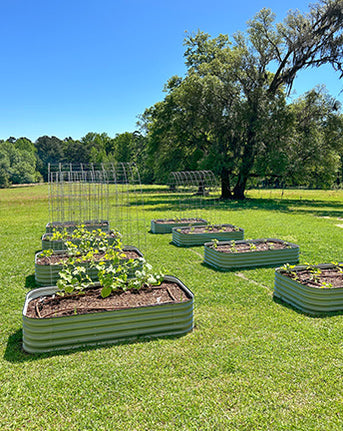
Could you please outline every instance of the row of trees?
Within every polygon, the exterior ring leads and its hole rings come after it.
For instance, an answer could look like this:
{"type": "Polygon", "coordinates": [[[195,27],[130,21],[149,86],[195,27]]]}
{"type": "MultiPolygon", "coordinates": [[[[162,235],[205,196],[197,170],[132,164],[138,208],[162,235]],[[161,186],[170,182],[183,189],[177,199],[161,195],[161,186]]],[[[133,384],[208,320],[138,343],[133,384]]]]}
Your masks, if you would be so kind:
{"type": "Polygon", "coordinates": [[[0,141],[0,187],[6,187],[12,184],[19,184],[30,183],[47,180],[48,168],[48,163],[81,163],[124,162],[133,162],[137,164],[142,176],[142,182],[152,182],[152,175],[145,166],[146,138],[138,132],[117,134],[113,139],[105,133],[91,133],[87,134],[79,140],[69,137],[62,140],[54,136],[41,136],[33,143],[27,138],[17,138],[11,137],[5,141],[0,141]]]}
{"type": "MultiPolygon", "coordinates": [[[[201,127],[196,127],[189,133],[188,122],[178,124],[170,113],[170,106],[166,100],[144,112],[141,123],[149,129],[147,133],[123,133],[111,138],[106,134],[89,133],[79,140],[74,140],[70,137],[63,140],[56,137],[42,136],[33,143],[27,138],[10,138],[5,141],[0,141],[0,187],[6,187],[12,184],[32,183],[47,179],[47,163],[77,163],[132,162],[137,163],[143,183],[166,183],[170,171],[185,170],[210,169],[220,175],[223,166],[230,166],[230,182],[238,173],[240,153],[239,147],[228,154],[222,154],[219,141],[210,142],[211,135],[201,134],[201,127]],[[230,163],[225,164],[225,156],[230,163]]],[[[326,188],[343,185],[343,115],[340,111],[340,106],[328,93],[325,88],[321,87],[310,91],[288,105],[284,104],[273,112],[273,118],[264,126],[265,130],[263,143],[257,148],[254,162],[248,177],[248,185],[264,185],[281,187],[302,186],[316,188],[326,188]]]]}

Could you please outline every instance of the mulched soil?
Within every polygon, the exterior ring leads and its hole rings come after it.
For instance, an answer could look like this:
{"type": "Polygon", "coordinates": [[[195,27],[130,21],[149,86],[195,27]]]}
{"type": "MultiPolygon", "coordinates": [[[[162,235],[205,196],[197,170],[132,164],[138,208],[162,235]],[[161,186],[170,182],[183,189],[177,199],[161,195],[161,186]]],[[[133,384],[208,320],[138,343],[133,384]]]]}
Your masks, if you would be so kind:
{"type": "Polygon", "coordinates": [[[193,234],[212,233],[233,232],[234,232],[238,229],[232,226],[226,226],[222,225],[224,226],[196,226],[192,227],[182,228],[181,233],[184,234],[193,234]]]}
{"type": "Polygon", "coordinates": [[[176,283],[163,281],[160,286],[144,287],[139,290],[132,290],[116,292],[104,299],[100,295],[101,287],[88,288],[83,295],[71,295],[67,297],[61,297],[57,295],[40,297],[29,302],[26,314],[27,317],[34,318],[40,318],[59,317],[80,314],[84,314],[147,306],[170,303],[179,303],[188,301],[190,299],[182,289],[176,283]]]}
{"type": "MultiPolygon", "coordinates": [[[[274,250],[285,249],[290,246],[286,243],[282,243],[278,242],[268,241],[269,242],[249,243],[239,243],[231,244],[224,244],[222,245],[218,244],[216,250],[220,252],[227,253],[237,253],[254,252],[261,251],[274,250]]],[[[210,247],[214,248],[213,246],[210,247]]]]}
{"type": "MultiPolygon", "coordinates": [[[[57,265],[68,260],[68,256],[64,254],[54,254],[50,256],[38,257],[37,256],[37,261],[36,261],[38,265],[57,265]]],[[[125,254],[125,258],[122,259],[136,259],[140,257],[138,253],[134,251],[124,251],[123,254],[125,254]]],[[[94,258],[96,262],[102,259],[105,255],[105,253],[97,253],[99,254],[94,254],[94,258]]]]}
{"type": "Polygon", "coordinates": [[[331,268],[329,269],[312,270],[306,269],[289,272],[281,271],[282,275],[289,277],[304,285],[311,287],[336,288],[343,288],[343,273],[337,268],[331,268]]]}
{"type": "Polygon", "coordinates": [[[161,219],[155,220],[153,221],[157,224],[169,224],[174,223],[172,224],[179,223],[187,223],[191,224],[191,223],[203,221],[201,219],[193,218],[182,218],[180,219],[161,219]]]}

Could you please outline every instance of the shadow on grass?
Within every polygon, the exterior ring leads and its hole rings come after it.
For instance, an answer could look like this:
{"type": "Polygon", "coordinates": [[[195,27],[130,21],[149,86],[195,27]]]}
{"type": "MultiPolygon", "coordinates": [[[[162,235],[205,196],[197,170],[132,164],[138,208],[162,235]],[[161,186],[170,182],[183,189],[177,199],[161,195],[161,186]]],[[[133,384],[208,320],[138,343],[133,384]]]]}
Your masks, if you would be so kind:
{"type": "Polygon", "coordinates": [[[295,313],[311,318],[316,319],[331,318],[329,317],[339,316],[343,315],[343,310],[340,310],[332,312],[316,312],[310,313],[302,310],[292,305],[273,295],[273,301],[278,304],[292,311],[297,312],[295,313]]]}
{"type": "Polygon", "coordinates": [[[320,217],[328,216],[331,217],[343,217],[343,203],[322,200],[298,199],[283,199],[261,198],[247,198],[243,201],[212,199],[207,199],[203,201],[197,201],[187,198],[179,198],[164,196],[148,197],[144,200],[144,205],[150,206],[149,211],[156,211],[160,212],[167,211],[175,211],[220,209],[237,211],[244,210],[265,210],[296,213],[310,213],[320,217]]]}
{"type": "Polygon", "coordinates": [[[146,343],[163,339],[166,340],[168,339],[175,340],[180,338],[188,334],[163,336],[159,337],[153,337],[145,336],[133,338],[129,340],[125,340],[101,344],[87,345],[71,349],[57,350],[52,352],[40,353],[28,353],[23,350],[22,341],[23,336],[22,329],[16,330],[16,332],[9,336],[6,348],[4,355],[4,359],[8,362],[13,363],[17,363],[30,362],[47,358],[59,356],[65,356],[80,352],[90,351],[109,348],[109,347],[141,343],[146,343]]]}
{"type": "Polygon", "coordinates": [[[203,244],[201,245],[179,245],[175,243],[172,240],[171,242],[170,240],[169,245],[171,245],[180,249],[189,249],[195,247],[199,247],[203,246],[203,244]]]}
{"type": "Polygon", "coordinates": [[[25,278],[25,287],[31,289],[38,287],[35,280],[35,276],[33,273],[25,278]]]}

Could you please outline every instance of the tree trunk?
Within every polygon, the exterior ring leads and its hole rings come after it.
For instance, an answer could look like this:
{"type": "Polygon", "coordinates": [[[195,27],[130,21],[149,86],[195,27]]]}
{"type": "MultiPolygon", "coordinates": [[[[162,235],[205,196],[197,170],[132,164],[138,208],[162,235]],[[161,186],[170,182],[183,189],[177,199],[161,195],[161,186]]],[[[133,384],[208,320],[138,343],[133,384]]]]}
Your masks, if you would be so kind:
{"type": "Polygon", "coordinates": [[[257,104],[255,104],[252,113],[250,120],[249,128],[247,134],[247,141],[243,152],[242,161],[239,172],[237,182],[233,190],[233,199],[241,200],[245,199],[245,191],[248,178],[253,166],[255,157],[256,140],[255,123],[258,117],[257,112],[257,104]]]}
{"type": "Polygon", "coordinates": [[[225,167],[222,168],[221,177],[221,199],[225,200],[230,199],[232,199],[232,194],[230,186],[230,181],[229,170],[225,167]]]}

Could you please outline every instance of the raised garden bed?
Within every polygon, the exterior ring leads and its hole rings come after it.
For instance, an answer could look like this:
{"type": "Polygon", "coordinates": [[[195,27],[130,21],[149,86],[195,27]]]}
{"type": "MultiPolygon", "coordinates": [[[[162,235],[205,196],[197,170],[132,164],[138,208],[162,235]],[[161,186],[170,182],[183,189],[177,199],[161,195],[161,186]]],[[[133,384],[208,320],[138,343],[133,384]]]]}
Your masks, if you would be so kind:
{"type": "MultiPolygon", "coordinates": [[[[44,302],[58,291],[56,287],[45,287],[34,289],[27,294],[23,310],[23,349],[30,353],[36,353],[75,348],[86,345],[106,344],[135,339],[142,337],[157,337],[186,334],[193,329],[193,294],[180,280],[171,276],[165,276],[161,285],[133,292],[125,291],[100,300],[100,305],[89,299],[87,294],[80,296],[71,304],[67,304],[67,298],[63,298],[64,302],[59,303],[64,311],[58,311],[57,305],[53,305],[58,301],[52,300],[48,312],[44,311],[44,302]],[[86,305],[81,304],[85,299],[86,305]]],[[[100,295],[95,292],[95,297],[100,295]]]]}
{"type": "Polygon", "coordinates": [[[46,228],[46,233],[51,233],[55,230],[66,230],[67,232],[71,232],[75,230],[78,225],[84,225],[85,229],[90,231],[99,229],[105,232],[109,232],[109,222],[105,220],[87,220],[89,221],[77,222],[68,221],[64,222],[51,222],[47,223],[46,228]]]}
{"type": "Polygon", "coordinates": [[[173,228],[176,227],[193,226],[204,225],[208,224],[206,220],[199,218],[183,218],[179,219],[156,219],[151,221],[151,232],[156,234],[160,234],[171,233],[173,228]]]}
{"type": "MultiPolygon", "coordinates": [[[[69,241],[75,244],[80,244],[81,240],[77,238],[72,238],[72,236],[71,235],[64,240],[60,239],[52,239],[54,234],[52,233],[45,233],[42,237],[42,250],[46,250],[51,249],[55,251],[66,250],[65,241],[69,241]]],[[[106,236],[106,240],[109,246],[116,242],[117,236],[116,232],[112,231],[108,231],[106,236]]]]}
{"type": "Polygon", "coordinates": [[[320,264],[318,265],[312,265],[287,266],[275,269],[275,275],[274,296],[307,313],[313,314],[320,313],[325,313],[343,310],[343,269],[342,264],[320,264]]]}
{"type": "MultiPolygon", "coordinates": [[[[38,285],[45,286],[51,286],[55,285],[59,277],[59,272],[62,270],[63,266],[61,262],[68,259],[68,257],[64,251],[56,251],[53,255],[46,257],[40,258],[41,251],[35,254],[35,280],[38,285]]],[[[135,247],[131,246],[124,246],[123,251],[127,258],[136,260],[142,258],[143,254],[135,247]]],[[[89,261],[80,262],[80,266],[84,266],[89,277],[94,281],[98,280],[97,276],[98,270],[94,267],[90,266],[89,261]]],[[[110,265],[112,261],[108,260],[104,265],[110,265]]],[[[133,271],[129,273],[129,277],[133,277],[134,273],[133,271]]],[[[99,261],[103,255],[99,254],[98,259],[99,261]]]]}
{"type": "Polygon", "coordinates": [[[204,262],[209,265],[221,270],[229,270],[233,268],[242,268],[266,266],[275,266],[287,263],[297,263],[299,259],[299,246],[282,240],[269,238],[270,239],[262,239],[235,241],[229,241],[205,243],[204,262]]]}
{"type": "Polygon", "coordinates": [[[240,228],[230,224],[223,224],[221,225],[207,225],[187,227],[181,227],[183,228],[176,227],[172,229],[172,239],[173,243],[179,246],[189,246],[202,245],[210,240],[215,239],[222,241],[235,240],[242,240],[244,237],[244,230],[240,228]]]}

